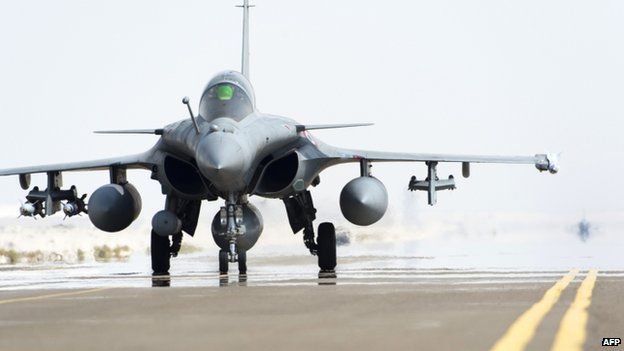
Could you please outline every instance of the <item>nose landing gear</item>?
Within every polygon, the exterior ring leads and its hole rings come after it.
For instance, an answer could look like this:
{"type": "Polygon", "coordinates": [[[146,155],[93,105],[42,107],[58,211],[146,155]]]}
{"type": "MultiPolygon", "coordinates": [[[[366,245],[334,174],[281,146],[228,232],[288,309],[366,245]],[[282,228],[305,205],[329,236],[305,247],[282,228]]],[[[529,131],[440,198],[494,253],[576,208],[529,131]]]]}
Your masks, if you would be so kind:
{"type": "MultiPolygon", "coordinates": [[[[225,250],[219,250],[219,269],[220,275],[224,275],[228,274],[231,253],[225,250]]],[[[246,256],[246,250],[241,250],[237,253],[235,262],[239,263],[238,264],[239,275],[245,275],[247,271],[246,256]]]]}
{"type": "Polygon", "coordinates": [[[219,252],[219,270],[221,275],[228,274],[229,264],[238,262],[239,274],[246,274],[247,269],[246,262],[246,251],[238,247],[237,242],[239,237],[245,234],[246,230],[243,219],[243,207],[237,202],[238,197],[235,193],[230,193],[226,201],[225,206],[221,208],[220,215],[221,224],[227,229],[223,234],[228,240],[229,245],[227,250],[222,248],[219,252]]]}

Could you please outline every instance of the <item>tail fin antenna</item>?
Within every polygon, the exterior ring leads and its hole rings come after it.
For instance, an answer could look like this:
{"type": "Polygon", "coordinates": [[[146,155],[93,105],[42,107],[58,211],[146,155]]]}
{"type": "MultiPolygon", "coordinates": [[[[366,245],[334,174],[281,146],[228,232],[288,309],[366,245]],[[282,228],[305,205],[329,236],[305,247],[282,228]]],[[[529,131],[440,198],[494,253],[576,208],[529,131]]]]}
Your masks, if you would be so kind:
{"type": "Polygon", "coordinates": [[[237,5],[237,7],[243,8],[243,32],[242,49],[242,53],[241,72],[245,77],[249,79],[249,25],[249,9],[256,5],[250,5],[248,0],[244,0],[243,5],[237,5]]]}

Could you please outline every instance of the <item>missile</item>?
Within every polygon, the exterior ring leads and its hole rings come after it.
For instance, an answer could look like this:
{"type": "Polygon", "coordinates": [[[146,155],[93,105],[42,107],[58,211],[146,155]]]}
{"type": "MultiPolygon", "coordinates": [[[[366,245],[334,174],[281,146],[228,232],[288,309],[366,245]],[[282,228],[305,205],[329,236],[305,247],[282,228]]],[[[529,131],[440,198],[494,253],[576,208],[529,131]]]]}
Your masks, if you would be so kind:
{"type": "Polygon", "coordinates": [[[68,203],[62,203],[62,209],[65,215],[69,217],[71,217],[75,215],[80,213],[80,212],[76,203],[70,202],[66,202],[68,203]]]}
{"type": "Polygon", "coordinates": [[[26,217],[31,217],[36,218],[37,215],[44,216],[42,213],[43,213],[43,208],[42,204],[38,201],[34,201],[36,202],[32,203],[29,201],[24,202],[20,201],[20,208],[19,210],[20,214],[18,218],[23,216],[26,217]]]}
{"type": "Polygon", "coordinates": [[[78,198],[74,201],[69,201],[65,203],[61,203],[62,210],[65,215],[65,218],[74,216],[79,215],[83,212],[88,213],[86,206],[84,201],[87,195],[85,193],[82,197],[78,198]]]}
{"type": "Polygon", "coordinates": [[[556,174],[559,170],[559,161],[560,153],[558,154],[549,153],[546,157],[548,161],[548,171],[552,174],[556,174]]]}
{"type": "Polygon", "coordinates": [[[29,202],[25,202],[20,205],[20,217],[23,216],[28,217],[32,217],[36,214],[36,210],[35,205],[29,202]]]}

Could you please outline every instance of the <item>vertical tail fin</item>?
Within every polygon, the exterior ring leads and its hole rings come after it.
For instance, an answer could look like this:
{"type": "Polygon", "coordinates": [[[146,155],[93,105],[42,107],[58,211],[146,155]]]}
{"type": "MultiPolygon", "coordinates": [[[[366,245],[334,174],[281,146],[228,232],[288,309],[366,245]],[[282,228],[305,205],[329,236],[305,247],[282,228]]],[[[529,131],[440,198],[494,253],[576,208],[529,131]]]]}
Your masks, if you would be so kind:
{"type": "Polygon", "coordinates": [[[249,5],[249,0],[244,0],[243,5],[236,6],[243,8],[243,28],[242,49],[242,53],[241,72],[245,77],[249,79],[249,9],[255,5],[249,5]]]}

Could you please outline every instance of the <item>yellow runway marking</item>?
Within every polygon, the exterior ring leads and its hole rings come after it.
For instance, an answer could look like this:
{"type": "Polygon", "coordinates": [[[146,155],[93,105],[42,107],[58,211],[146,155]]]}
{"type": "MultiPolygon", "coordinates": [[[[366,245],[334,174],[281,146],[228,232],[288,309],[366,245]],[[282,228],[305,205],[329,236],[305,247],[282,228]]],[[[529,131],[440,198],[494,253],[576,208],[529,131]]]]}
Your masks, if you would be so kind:
{"type": "Polygon", "coordinates": [[[50,298],[72,296],[86,294],[105,290],[112,289],[108,287],[106,288],[99,288],[84,290],[69,292],[51,294],[36,296],[17,298],[2,300],[0,300],[0,305],[5,304],[21,302],[41,300],[50,298]]]}
{"type": "Polygon", "coordinates": [[[572,270],[555,283],[544,295],[541,300],[534,304],[526,311],[511,325],[507,331],[496,343],[491,349],[491,351],[519,351],[524,350],[535,334],[537,328],[545,316],[552,308],[559,299],[563,291],[580,271],[576,270],[572,270]]]}
{"type": "Polygon", "coordinates": [[[597,270],[591,270],[581,284],[577,291],[576,297],[562,319],[552,347],[550,351],[578,351],[582,350],[586,337],[586,328],[588,317],[588,308],[591,302],[592,293],[597,277],[597,270]]]}

